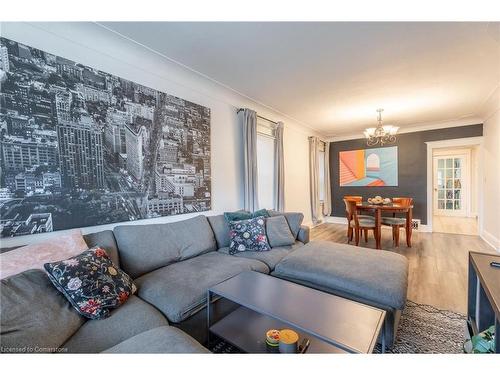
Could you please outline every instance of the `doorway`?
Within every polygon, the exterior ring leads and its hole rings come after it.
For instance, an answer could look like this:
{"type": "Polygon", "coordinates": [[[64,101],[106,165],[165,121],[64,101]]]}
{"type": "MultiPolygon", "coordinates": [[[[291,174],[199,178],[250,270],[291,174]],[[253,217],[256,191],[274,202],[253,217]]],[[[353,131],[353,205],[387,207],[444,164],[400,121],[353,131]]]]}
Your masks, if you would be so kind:
{"type": "Polygon", "coordinates": [[[472,235],[478,235],[477,210],[477,194],[478,178],[477,174],[478,152],[476,145],[463,147],[439,148],[433,150],[433,231],[437,232],[472,235]]]}
{"type": "Polygon", "coordinates": [[[460,154],[441,156],[434,156],[434,179],[435,183],[434,192],[434,215],[439,216],[446,216],[461,217],[466,216],[466,209],[468,205],[467,199],[468,195],[467,193],[469,182],[468,174],[469,166],[469,154],[460,154]]]}

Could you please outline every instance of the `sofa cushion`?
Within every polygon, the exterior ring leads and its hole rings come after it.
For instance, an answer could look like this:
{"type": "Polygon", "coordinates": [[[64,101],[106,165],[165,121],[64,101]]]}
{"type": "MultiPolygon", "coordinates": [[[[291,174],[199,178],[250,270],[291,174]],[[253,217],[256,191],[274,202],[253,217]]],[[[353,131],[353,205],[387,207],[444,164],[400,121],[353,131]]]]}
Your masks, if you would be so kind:
{"type": "Polygon", "coordinates": [[[268,212],[271,217],[278,216],[285,216],[291,231],[294,236],[296,240],[304,217],[303,213],[297,212],[282,212],[274,210],[268,210],[268,212]]]}
{"type": "Polygon", "coordinates": [[[229,231],[229,227],[228,223],[223,215],[216,215],[214,216],[208,216],[207,218],[214,233],[218,248],[228,247],[230,242],[229,231]]]}
{"type": "Polygon", "coordinates": [[[166,315],[169,321],[178,323],[199,311],[205,307],[207,289],[245,270],[251,270],[268,273],[270,269],[263,263],[256,260],[235,257],[215,252],[206,254],[167,266],[156,270],[142,276],[135,280],[138,290],[138,296],[153,305],[166,315]]]}
{"type": "Polygon", "coordinates": [[[58,236],[45,241],[17,248],[0,254],[0,278],[11,276],[30,269],[44,269],[44,264],[48,262],[53,262],[65,259],[78,254],[88,249],[80,230],[71,230],[69,233],[58,236]]]}
{"type": "Polygon", "coordinates": [[[227,222],[236,221],[246,220],[254,218],[263,216],[264,217],[269,217],[269,213],[266,209],[262,209],[257,211],[252,212],[241,210],[234,212],[226,212],[224,213],[224,217],[227,222]]]}
{"type": "Polygon", "coordinates": [[[63,348],[70,353],[97,353],[112,347],[127,339],[136,335],[154,328],[168,325],[166,318],[156,309],[148,303],[133,295],[129,300],[118,309],[112,311],[108,318],[101,320],[89,320],[67,341],[63,344],[63,348]]]}
{"type": "Polygon", "coordinates": [[[310,228],[308,227],[309,226],[301,225],[298,233],[297,240],[305,244],[309,242],[310,240],[310,228]]]}
{"type": "Polygon", "coordinates": [[[136,288],[131,278],[114,264],[108,256],[105,250],[99,247],[95,247],[68,259],[52,263],[46,263],[44,266],[52,283],[68,300],[81,315],[91,319],[101,319],[106,318],[111,310],[119,307],[135,292],[136,288]]]}
{"type": "MultiPolygon", "coordinates": [[[[248,251],[234,254],[233,256],[242,258],[253,259],[258,260],[264,263],[268,266],[270,270],[273,270],[278,263],[286,256],[291,252],[305,245],[301,242],[297,241],[292,245],[272,248],[270,251],[262,252],[254,252],[248,251]]],[[[225,247],[218,250],[218,252],[225,254],[230,255],[229,251],[229,247],[225,247]]]]}
{"type": "Polygon", "coordinates": [[[286,219],[284,216],[276,216],[274,217],[270,217],[266,219],[266,233],[269,243],[272,248],[276,247],[293,245],[295,241],[295,238],[291,231],[286,219]]]}
{"type": "Polygon", "coordinates": [[[52,351],[58,348],[82,326],[86,319],[79,315],[64,297],[51,283],[45,272],[40,270],[29,270],[2,280],[0,289],[1,345],[1,351],[6,353],[11,352],[30,352],[31,349],[40,348],[44,351],[52,351]]]}
{"type": "Polygon", "coordinates": [[[133,225],[125,225],[114,227],[114,232],[120,252],[121,268],[134,278],[161,267],[211,251],[215,251],[217,247],[213,232],[205,216],[200,215],[187,220],[163,224],[133,225]]]}
{"type": "Polygon", "coordinates": [[[97,246],[103,248],[116,266],[120,267],[119,257],[118,250],[115,238],[112,229],[88,234],[82,236],[90,249],[97,246]]]}
{"type": "Polygon", "coordinates": [[[264,216],[250,219],[229,222],[230,232],[230,253],[232,254],[245,251],[269,251],[270,247],[266,235],[265,220],[264,216]]]}
{"type": "Polygon", "coordinates": [[[312,241],[285,257],[281,262],[276,265],[273,275],[320,289],[344,296],[351,296],[373,302],[377,305],[398,309],[402,309],[406,301],[408,277],[408,261],[404,256],[388,251],[369,249],[326,241],[312,241]]]}
{"type": "Polygon", "coordinates": [[[139,334],[128,339],[104,351],[104,353],[154,353],[158,354],[165,353],[192,353],[197,354],[210,353],[210,351],[204,347],[194,339],[176,327],[165,326],[152,329],[139,334]]]}

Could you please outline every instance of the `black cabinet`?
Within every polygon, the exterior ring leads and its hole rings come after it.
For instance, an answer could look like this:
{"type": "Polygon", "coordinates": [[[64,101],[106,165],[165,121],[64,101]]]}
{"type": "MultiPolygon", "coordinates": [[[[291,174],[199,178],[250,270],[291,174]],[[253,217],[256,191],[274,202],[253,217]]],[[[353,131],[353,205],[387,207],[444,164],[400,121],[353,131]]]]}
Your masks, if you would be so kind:
{"type": "Polygon", "coordinates": [[[495,325],[495,343],[496,353],[500,353],[500,268],[492,267],[490,262],[500,262],[500,256],[486,254],[474,252],[469,252],[468,294],[468,324],[471,335],[475,335],[493,325],[495,325]]]}

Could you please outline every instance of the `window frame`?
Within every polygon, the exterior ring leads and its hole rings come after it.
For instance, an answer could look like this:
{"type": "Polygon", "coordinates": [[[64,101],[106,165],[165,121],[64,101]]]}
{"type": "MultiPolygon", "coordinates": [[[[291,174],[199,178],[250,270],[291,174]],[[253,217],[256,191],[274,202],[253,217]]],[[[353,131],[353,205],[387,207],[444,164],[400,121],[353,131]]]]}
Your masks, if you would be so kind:
{"type": "MultiPolygon", "coordinates": [[[[275,172],[276,160],[275,161],[277,143],[276,136],[276,124],[268,120],[263,118],[257,117],[257,139],[259,136],[263,137],[268,138],[273,140],[273,157],[272,161],[273,175],[273,184],[272,209],[276,209],[276,204],[275,200],[274,191],[276,188],[276,170],[275,172]]],[[[260,170],[258,160],[258,155],[257,160],[258,179],[260,182],[260,170]]],[[[266,208],[261,206],[260,188],[258,192],[259,196],[259,209],[266,208]]]]}

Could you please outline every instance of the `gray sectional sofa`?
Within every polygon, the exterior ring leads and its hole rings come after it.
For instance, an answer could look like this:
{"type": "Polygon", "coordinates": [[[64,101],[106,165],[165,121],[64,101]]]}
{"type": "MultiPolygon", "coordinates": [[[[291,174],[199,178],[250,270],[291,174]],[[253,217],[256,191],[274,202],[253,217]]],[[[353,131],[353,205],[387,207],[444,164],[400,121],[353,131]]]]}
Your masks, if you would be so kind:
{"type": "MultiPolygon", "coordinates": [[[[3,352],[63,352],[71,353],[126,352],[201,353],[209,351],[200,344],[206,342],[206,322],[204,309],[207,288],[247,270],[269,273],[276,263],[293,250],[304,245],[299,241],[290,247],[274,248],[268,253],[234,256],[228,254],[229,238],[229,229],[223,215],[207,217],[201,215],[190,219],[167,224],[125,225],[83,236],[89,247],[99,246],[105,249],[113,262],[134,278],[139,291],[107,318],[102,320],[88,320],[76,312],[62,294],[55,289],[44,272],[40,270],[29,270],[3,280],[1,290],[1,328],[0,345],[3,352]]],[[[215,310],[220,317],[236,307],[221,300],[216,305],[215,310]]],[[[299,226],[296,232],[297,238],[308,241],[308,228],[299,226]]],[[[302,214],[286,214],[298,222],[302,220],[302,214]]]]}
{"type": "MultiPolygon", "coordinates": [[[[297,240],[294,245],[283,247],[276,247],[268,252],[244,252],[229,256],[229,228],[223,215],[211,216],[200,216],[187,220],[168,224],[150,225],[118,226],[113,230],[120,253],[120,266],[133,277],[138,289],[137,295],[145,301],[153,305],[165,315],[171,324],[190,334],[200,342],[205,343],[207,338],[205,305],[207,288],[245,271],[251,270],[268,274],[274,269],[275,265],[291,252],[302,246],[309,241],[309,228],[301,225],[303,215],[299,213],[285,213],[297,240]],[[163,244],[160,250],[156,244],[163,244]]],[[[214,320],[228,313],[238,306],[224,300],[215,305],[214,320]]]]}
{"type": "Polygon", "coordinates": [[[155,308],[136,296],[131,296],[127,302],[104,320],[89,320],[81,316],[53,286],[43,270],[29,270],[2,281],[1,296],[2,311],[1,320],[1,335],[0,344],[2,353],[96,353],[105,351],[116,352],[177,352],[200,353],[208,351],[195,340],[177,328],[169,326],[167,319],[155,308]]]}
{"type": "MultiPolygon", "coordinates": [[[[290,257],[303,252],[306,256],[315,258],[314,250],[305,251],[314,243],[309,243],[309,228],[301,225],[303,217],[301,213],[284,213],[296,241],[293,245],[273,248],[267,252],[245,252],[229,255],[229,229],[223,215],[206,217],[201,215],[187,220],[165,224],[123,225],[115,227],[113,231],[108,230],[83,236],[89,247],[99,246],[105,249],[112,260],[133,278],[139,290],[125,304],[112,312],[110,317],[102,320],[89,320],[80,316],[51,284],[44,272],[39,270],[30,270],[3,280],[1,291],[1,346],[4,351],[13,348],[39,347],[55,352],[86,353],[108,352],[112,353],[155,352],[170,353],[201,353],[209,351],[200,344],[206,343],[206,289],[247,269],[286,278],[281,265],[290,257]]],[[[294,281],[354,299],[361,299],[365,302],[395,310],[402,308],[377,303],[380,295],[376,293],[372,299],[365,294],[360,296],[355,288],[344,288],[327,281],[325,288],[295,276],[294,281]]],[[[213,319],[216,320],[238,307],[225,300],[215,302],[213,319]]],[[[406,300],[406,273],[400,272],[399,279],[393,281],[399,287],[398,298],[406,300]]],[[[397,263],[399,268],[407,270],[406,258],[393,254],[400,259],[388,259],[385,270],[397,263]]],[[[284,215],[272,211],[270,215],[284,215]]],[[[349,253],[349,249],[341,248],[343,252],[349,253]]],[[[357,262],[364,262],[362,255],[357,262]]],[[[388,344],[393,342],[389,337],[388,344]]]]}

